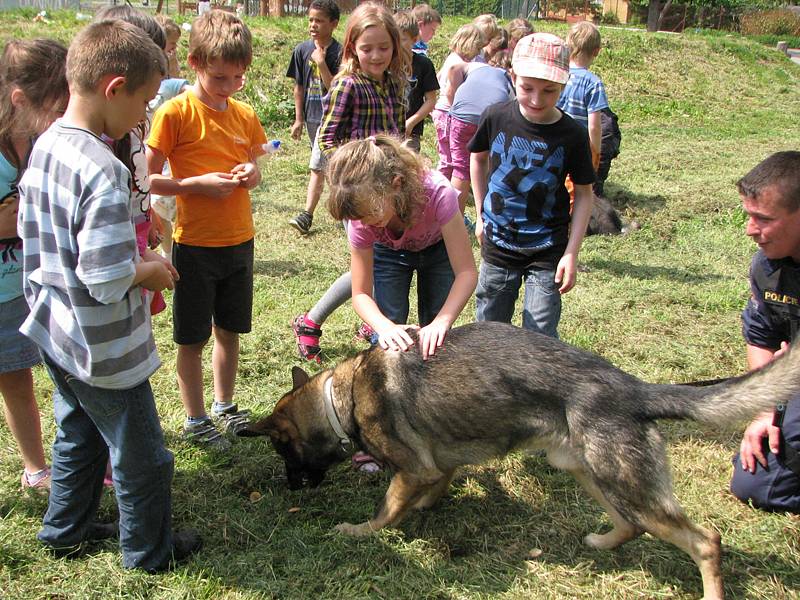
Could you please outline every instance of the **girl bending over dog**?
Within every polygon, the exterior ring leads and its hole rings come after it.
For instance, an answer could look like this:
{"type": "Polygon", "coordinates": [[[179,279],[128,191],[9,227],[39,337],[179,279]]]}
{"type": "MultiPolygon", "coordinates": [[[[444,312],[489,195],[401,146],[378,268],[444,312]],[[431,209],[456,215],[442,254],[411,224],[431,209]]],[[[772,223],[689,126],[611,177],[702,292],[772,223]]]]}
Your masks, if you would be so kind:
{"type": "Polygon", "coordinates": [[[384,349],[407,350],[413,343],[406,326],[409,310],[409,294],[413,272],[417,273],[418,312],[420,329],[418,336],[423,359],[434,354],[475,289],[477,273],[471,248],[458,203],[458,193],[439,172],[425,168],[420,157],[390,136],[379,135],[347,143],[333,154],[328,169],[330,192],[328,207],[333,218],[350,220],[348,235],[351,249],[352,301],[356,313],[375,330],[379,345],[384,349]]]}

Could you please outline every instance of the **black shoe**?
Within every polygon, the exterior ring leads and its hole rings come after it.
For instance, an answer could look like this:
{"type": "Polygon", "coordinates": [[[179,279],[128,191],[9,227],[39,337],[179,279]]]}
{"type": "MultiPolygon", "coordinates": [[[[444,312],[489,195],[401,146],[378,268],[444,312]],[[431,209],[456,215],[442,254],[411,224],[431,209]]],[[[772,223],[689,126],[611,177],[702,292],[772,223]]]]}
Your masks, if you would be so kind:
{"type": "Polygon", "coordinates": [[[312,226],[313,216],[310,212],[304,210],[289,220],[289,224],[293,226],[300,234],[304,235],[308,234],[312,226]]]}
{"type": "Polygon", "coordinates": [[[167,562],[158,567],[145,569],[146,573],[153,574],[169,571],[176,567],[178,563],[182,562],[195,553],[202,547],[202,540],[196,530],[190,529],[179,531],[173,531],[172,538],[172,548],[171,555],[167,562]]]}
{"type": "Polygon", "coordinates": [[[108,539],[117,538],[119,535],[119,529],[118,520],[111,523],[105,523],[93,522],[89,524],[85,538],[81,543],[69,546],[58,547],[47,544],[48,549],[57,558],[78,558],[86,553],[88,544],[108,539]]]}
{"type": "Polygon", "coordinates": [[[119,537],[119,525],[118,520],[110,523],[104,523],[94,522],[89,525],[85,541],[91,542],[109,539],[115,539],[119,537]]]}
{"type": "Polygon", "coordinates": [[[197,531],[193,529],[181,530],[173,533],[173,541],[172,558],[170,562],[171,566],[184,560],[201,549],[203,543],[202,539],[197,531]]]}

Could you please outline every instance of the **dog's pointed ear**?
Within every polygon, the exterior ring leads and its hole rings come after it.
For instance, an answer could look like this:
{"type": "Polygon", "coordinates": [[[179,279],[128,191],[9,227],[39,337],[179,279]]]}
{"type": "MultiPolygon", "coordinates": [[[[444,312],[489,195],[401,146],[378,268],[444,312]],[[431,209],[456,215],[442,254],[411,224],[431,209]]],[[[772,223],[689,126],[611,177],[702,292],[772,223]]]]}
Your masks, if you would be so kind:
{"type": "Polygon", "coordinates": [[[307,373],[300,367],[295,366],[292,368],[293,390],[294,390],[304,385],[309,381],[309,377],[307,373]]]}
{"type": "Polygon", "coordinates": [[[269,436],[275,438],[279,438],[279,432],[274,422],[273,415],[269,416],[249,425],[245,428],[237,432],[237,436],[246,437],[269,436]]]}

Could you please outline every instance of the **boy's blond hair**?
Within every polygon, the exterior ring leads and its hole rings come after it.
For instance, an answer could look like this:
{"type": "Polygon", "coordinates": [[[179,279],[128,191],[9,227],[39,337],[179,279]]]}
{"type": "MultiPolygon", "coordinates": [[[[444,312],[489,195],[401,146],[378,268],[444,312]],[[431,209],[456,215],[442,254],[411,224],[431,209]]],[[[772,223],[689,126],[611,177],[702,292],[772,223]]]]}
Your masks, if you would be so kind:
{"type": "Polygon", "coordinates": [[[531,23],[527,19],[519,17],[512,20],[506,25],[506,30],[509,35],[509,41],[515,43],[521,39],[521,38],[534,33],[534,29],[531,23]]]}
{"type": "Polygon", "coordinates": [[[252,36],[250,31],[244,23],[232,13],[220,10],[211,10],[198,18],[193,22],[189,40],[189,57],[195,67],[202,69],[206,68],[212,60],[220,60],[226,63],[238,65],[245,68],[249,67],[252,61],[252,36]]]}
{"type": "Polygon", "coordinates": [[[450,40],[449,49],[467,60],[471,60],[480,53],[481,50],[487,43],[486,39],[479,28],[473,24],[466,24],[459,28],[450,40]]]}
{"type": "Polygon", "coordinates": [[[338,148],[329,159],[326,176],[330,191],[328,202],[329,213],[337,220],[355,220],[382,215],[387,197],[392,199],[394,213],[406,225],[411,225],[419,213],[418,208],[427,202],[423,184],[424,166],[421,157],[401,144],[399,140],[383,133],[363,140],[352,141],[338,148]],[[399,186],[394,180],[399,176],[399,186]]]}
{"type": "Polygon", "coordinates": [[[601,38],[599,30],[592,22],[586,21],[581,21],[573,25],[569,31],[566,40],[567,45],[570,47],[570,58],[573,59],[580,56],[589,57],[601,48],[601,38]]]}
{"type": "Polygon", "coordinates": [[[393,16],[396,24],[401,33],[404,33],[415,39],[419,36],[419,27],[418,22],[412,13],[412,11],[406,10],[402,10],[396,12],[393,16]]]}
{"type": "Polygon", "coordinates": [[[181,28],[169,17],[163,14],[159,14],[155,16],[156,20],[163,29],[168,40],[180,38],[181,34],[181,28]]]}
{"type": "Polygon", "coordinates": [[[476,17],[472,22],[481,32],[485,40],[484,45],[486,45],[499,35],[500,29],[496,17],[492,14],[483,14],[476,17]]]}
{"type": "Polygon", "coordinates": [[[442,22],[442,18],[439,12],[427,4],[423,3],[424,4],[418,4],[412,9],[412,14],[418,23],[426,24],[434,22],[441,24],[442,22]]]}
{"type": "Polygon", "coordinates": [[[166,58],[162,50],[142,29],[124,21],[116,20],[102,20],[88,25],[78,32],[69,47],[67,58],[67,78],[71,93],[90,93],[95,91],[102,78],[109,75],[122,76],[126,79],[126,92],[133,93],[157,74],[163,77],[167,75],[166,58]]]}

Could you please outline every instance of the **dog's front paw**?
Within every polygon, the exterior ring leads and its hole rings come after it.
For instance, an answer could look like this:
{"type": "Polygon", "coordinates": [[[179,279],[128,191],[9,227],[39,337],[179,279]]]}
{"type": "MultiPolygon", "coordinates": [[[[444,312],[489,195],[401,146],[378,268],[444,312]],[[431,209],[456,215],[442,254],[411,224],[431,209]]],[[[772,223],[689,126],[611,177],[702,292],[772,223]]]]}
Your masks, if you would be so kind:
{"type": "Polygon", "coordinates": [[[334,528],[337,532],[356,537],[362,537],[368,535],[373,532],[368,522],[356,525],[349,523],[343,523],[337,524],[334,528]]]}
{"type": "Polygon", "coordinates": [[[598,534],[592,533],[587,535],[583,539],[584,543],[588,546],[597,549],[607,549],[603,534],[598,534]]]}

